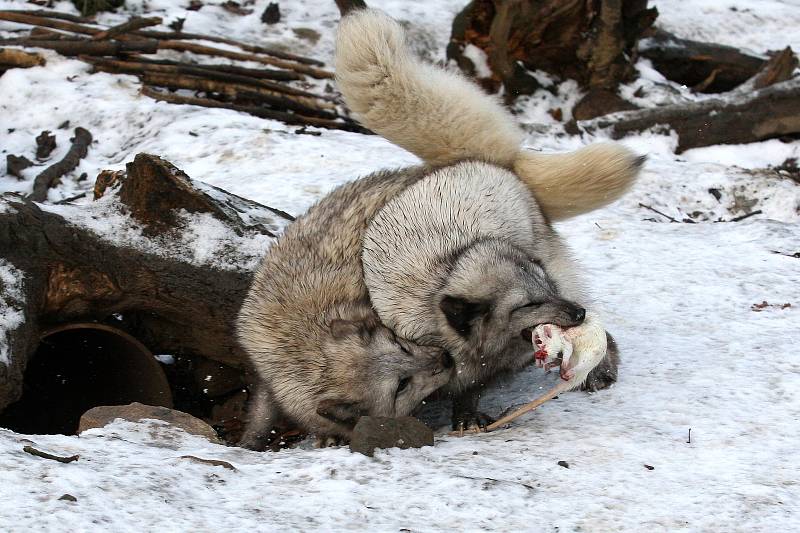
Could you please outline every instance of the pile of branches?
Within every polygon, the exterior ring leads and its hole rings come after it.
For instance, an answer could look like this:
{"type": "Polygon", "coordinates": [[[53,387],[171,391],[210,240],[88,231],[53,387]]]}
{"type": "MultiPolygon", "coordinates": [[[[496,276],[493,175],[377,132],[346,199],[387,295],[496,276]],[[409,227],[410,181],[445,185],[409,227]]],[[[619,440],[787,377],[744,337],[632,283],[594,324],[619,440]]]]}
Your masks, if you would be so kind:
{"type": "MultiPolygon", "coordinates": [[[[142,94],[166,102],[236,110],[263,118],[279,120],[291,125],[309,126],[365,132],[363,128],[339,112],[333,96],[314,93],[294,87],[289,82],[312,78],[324,80],[333,78],[333,73],[324,69],[321,61],[269,48],[242,43],[228,38],[177,31],[159,31],[144,29],[163,23],[159,17],[134,17],[122,24],[111,27],[103,27],[83,17],[47,10],[0,10],[0,20],[31,26],[31,31],[25,37],[0,39],[0,45],[54,50],[61,55],[75,57],[92,65],[96,71],[136,75],[142,82],[142,94]],[[260,63],[265,68],[249,68],[233,65],[208,64],[168,60],[155,56],[161,50],[187,52],[201,56],[260,63]],[[193,42],[198,40],[237,47],[240,52],[193,42]],[[189,96],[180,90],[193,92],[189,96]]],[[[43,64],[43,59],[35,54],[12,48],[0,49],[0,70],[13,67],[29,67],[43,64]]]]}

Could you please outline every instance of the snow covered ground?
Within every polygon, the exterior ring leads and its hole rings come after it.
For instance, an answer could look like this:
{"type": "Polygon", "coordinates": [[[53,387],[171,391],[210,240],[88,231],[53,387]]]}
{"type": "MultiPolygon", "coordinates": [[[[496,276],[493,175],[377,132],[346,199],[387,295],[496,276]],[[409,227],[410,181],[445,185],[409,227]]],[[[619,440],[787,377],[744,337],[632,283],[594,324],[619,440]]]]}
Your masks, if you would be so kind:
{"type": "MultiPolygon", "coordinates": [[[[594,394],[566,393],[501,432],[458,439],[439,431],[435,448],[382,451],[371,459],[340,449],[313,450],[308,443],[295,449],[263,454],[208,443],[175,430],[120,423],[79,436],[23,436],[0,429],[0,530],[7,531],[367,530],[374,531],[484,530],[581,531],[790,531],[800,529],[800,421],[800,258],[800,190],[796,183],[768,168],[800,154],[800,142],[769,141],[745,146],[709,147],[674,156],[669,136],[639,135],[624,142],[649,158],[643,177],[631,194],[612,207],[563,223],[560,227],[585,270],[624,358],[619,381],[614,388],[594,394]],[[80,460],[66,465],[29,455],[21,450],[29,444],[59,455],[80,454],[80,460]],[[185,455],[228,461],[236,470],[180,459],[185,455]],[[679,220],[690,217],[699,223],[671,223],[640,203],[679,220]],[[740,222],[724,222],[758,209],[763,212],[740,222]],[[78,501],[59,500],[66,493],[78,501]]],[[[141,151],[162,155],[194,178],[297,215],[337,184],[377,169],[414,163],[417,159],[377,137],[324,130],[321,136],[296,135],[293,127],[232,112],[163,104],[139,95],[135,77],[90,74],[87,65],[48,53],[47,67],[9,71],[0,78],[0,154],[33,155],[33,138],[46,128],[56,133],[59,145],[53,159],[65,154],[72,127],[86,126],[97,140],[78,170],[49,196],[53,202],[89,189],[93,180],[76,180],[85,171],[91,179],[102,169],[119,169],[141,151]]],[[[710,0],[695,2],[656,1],[662,26],[681,36],[741,46],[758,53],[788,45],[800,51],[800,1],[710,0]]],[[[282,23],[266,29],[258,19],[267,2],[256,1],[254,15],[239,17],[212,6],[189,12],[169,0],[128,0],[131,11],[163,16],[167,22],[186,15],[185,30],[235,36],[252,43],[282,43],[329,61],[338,13],[331,1],[281,2],[282,23]],[[291,29],[312,28],[321,35],[314,45],[291,29]]],[[[410,23],[424,54],[441,60],[453,16],[463,1],[409,2],[369,2],[410,23]]],[[[482,407],[492,415],[531,399],[554,378],[532,369],[489,393],[482,407]]],[[[531,134],[529,145],[548,150],[568,150],[596,139],[531,134]]],[[[542,94],[520,104],[522,123],[549,121],[542,94]]],[[[0,191],[29,192],[38,167],[31,167],[22,181],[0,175],[0,191]]],[[[430,405],[427,416],[445,423],[445,407],[430,405]]],[[[643,62],[641,83],[655,83],[658,76],[643,62]]],[[[0,9],[31,7],[25,2],[0,0],[0,9]]],[[[100,20],[116,24],[127,15],[105,14],[100,20]]],[[[0,31],[15,30],[15,24],[0,23],[0,31]]]]}

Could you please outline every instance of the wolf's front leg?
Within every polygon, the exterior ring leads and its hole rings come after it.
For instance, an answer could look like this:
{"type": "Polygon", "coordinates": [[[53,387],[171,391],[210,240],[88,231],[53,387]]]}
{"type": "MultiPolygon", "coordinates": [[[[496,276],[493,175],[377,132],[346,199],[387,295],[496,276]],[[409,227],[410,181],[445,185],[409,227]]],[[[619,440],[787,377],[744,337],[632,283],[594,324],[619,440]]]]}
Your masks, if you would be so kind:
{"type": "Polygon", "coordinates": [[[607,388],[617,381],[619,361],[620,361],[618,348],[612,336],[607,333],[607,353],[603,360],[589,373],[587,379],[580,389],[585,391],[594,392],[607,388]]]}
{"type": "Polygon", "coordinates": [[[466,431],[476,429],[484,430],[486,426],[494,422],[493,418],[485,414],[478,411],[478,405],[480,397],[480,389],[475,388],[453,394],[453,405],[452,428],[457,431],[466,431]]]}

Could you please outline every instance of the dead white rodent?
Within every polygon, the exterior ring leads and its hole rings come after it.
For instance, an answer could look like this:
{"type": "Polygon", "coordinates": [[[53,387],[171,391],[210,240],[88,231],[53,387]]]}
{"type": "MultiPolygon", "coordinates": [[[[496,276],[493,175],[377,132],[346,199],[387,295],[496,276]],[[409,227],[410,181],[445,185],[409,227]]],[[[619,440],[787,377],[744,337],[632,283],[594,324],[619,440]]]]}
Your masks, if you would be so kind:
{"type": "Polygon", "coordinates": [[[580,386],[585,380],[591,370],[605,357],[607,350],[607,337],[606,332],[597,314],[593,312],[587,312],[585,320],[581,325],[565,329],[555,325],[547,324],[537,326],[533,332],[532,341],[536,350],[535,357],[536,365],[548,369],[560,365],[560,375],[563,381],[567,382],[570,386],[561,390],[568,390],[580,386]]]}

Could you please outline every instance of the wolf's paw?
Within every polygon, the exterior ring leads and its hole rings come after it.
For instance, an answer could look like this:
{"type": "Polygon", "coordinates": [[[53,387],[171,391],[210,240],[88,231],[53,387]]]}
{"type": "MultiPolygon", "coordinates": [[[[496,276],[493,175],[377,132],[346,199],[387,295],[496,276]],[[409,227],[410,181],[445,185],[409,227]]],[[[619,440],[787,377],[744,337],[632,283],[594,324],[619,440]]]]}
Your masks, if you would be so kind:
{"type": "Polygon", "coordinates": [[[474,412],[472,413],[465,413],[458,415],[454,415],[452,422],[452,428],[454,431],[473,432],[477,431],[481,432],[485,431],[486,427],[495,421],[495,419],[481,412],[474,412]]]}
{"type": "Polygon", "coordinates": [[[317,435],[316,438],[315,445],[318,449],[332,447],[343,446],[348,444],[348,439],[344,437],[331,435],[317,435]]]}

